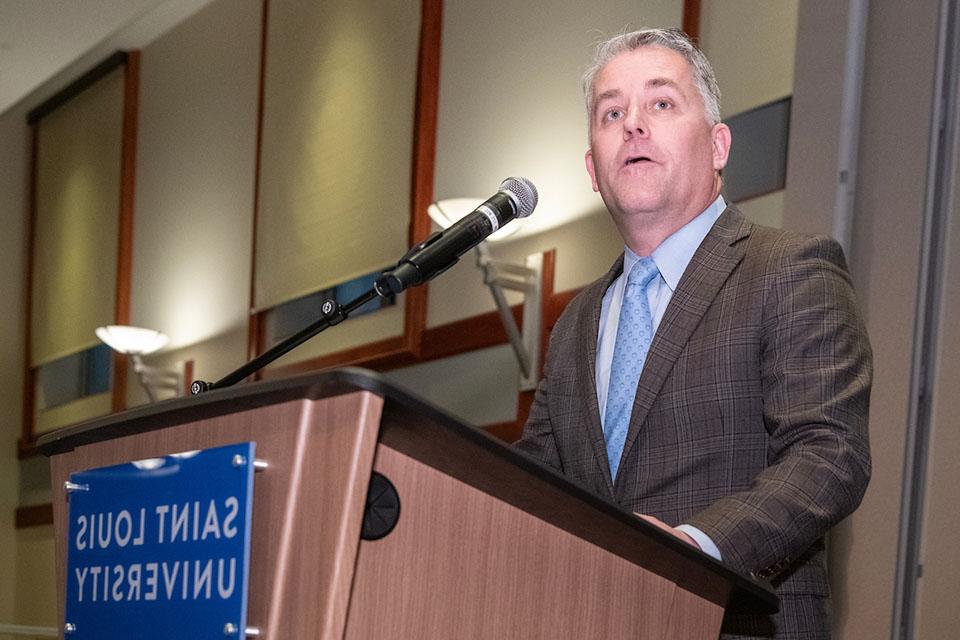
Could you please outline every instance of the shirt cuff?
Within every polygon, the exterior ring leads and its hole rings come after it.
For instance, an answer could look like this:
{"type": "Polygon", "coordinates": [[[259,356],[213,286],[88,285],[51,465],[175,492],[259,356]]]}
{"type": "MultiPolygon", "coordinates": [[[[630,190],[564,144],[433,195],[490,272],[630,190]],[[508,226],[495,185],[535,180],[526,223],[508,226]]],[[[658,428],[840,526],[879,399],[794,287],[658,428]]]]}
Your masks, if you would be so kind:
{"type": "Polygon", "coordinates": [[[722,560],[720,551],[711,539],[702,531],[691,525],[685,524],[681,524],[675,528],[689,535],[699,546],[703,552],[719,561],[722,560]]]}

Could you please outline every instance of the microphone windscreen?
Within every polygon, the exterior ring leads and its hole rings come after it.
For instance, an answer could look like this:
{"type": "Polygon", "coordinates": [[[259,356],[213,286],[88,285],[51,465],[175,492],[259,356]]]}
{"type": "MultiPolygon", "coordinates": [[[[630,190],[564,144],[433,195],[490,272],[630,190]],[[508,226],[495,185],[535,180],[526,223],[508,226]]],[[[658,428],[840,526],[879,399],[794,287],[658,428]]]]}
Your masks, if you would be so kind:
{"type": "Polygon", "coordinates": [[[536,188],[530,180],[522,177],[511,177],[504,180],[500,186],[500,191],[505,191],[513,195],[515,200],[518,204],[517,218],[523,218],[528,216],[532,213],[538,202],[538,193],[536,188]]]}

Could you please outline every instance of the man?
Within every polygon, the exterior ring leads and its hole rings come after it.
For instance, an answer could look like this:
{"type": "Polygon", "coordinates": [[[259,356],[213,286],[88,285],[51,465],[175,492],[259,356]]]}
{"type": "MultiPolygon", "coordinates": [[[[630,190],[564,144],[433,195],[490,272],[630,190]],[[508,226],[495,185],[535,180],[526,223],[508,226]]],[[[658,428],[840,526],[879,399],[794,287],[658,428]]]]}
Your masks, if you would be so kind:
{"type": "Polygon", "coordinates": [[[777,616],[727,615],[723,637],[828,638],[830,633],[823,537],[830,527],[857,508],[871,472],[866,427],[871,377],[871,354],[840,247],[833,241],[753,225],[719,195],[732,136],[719,117],[719,92],[710,64],[680,30],[646,30],[617,37],[601,45],[584,82],[589,121],[588,172],[624,240],[626,250],[606,275],[584,289],[569,305],[553,330],[544,373],[519,448],[599,494],[613,500],[740,571],[770,580],[782,602],[777,616]]]}

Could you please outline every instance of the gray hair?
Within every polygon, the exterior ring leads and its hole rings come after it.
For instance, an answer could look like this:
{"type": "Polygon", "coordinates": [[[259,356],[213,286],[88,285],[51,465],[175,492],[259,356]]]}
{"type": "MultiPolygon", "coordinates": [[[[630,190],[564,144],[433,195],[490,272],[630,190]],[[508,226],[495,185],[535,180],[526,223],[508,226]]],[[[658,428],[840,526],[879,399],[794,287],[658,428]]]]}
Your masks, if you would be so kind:
{"type": "Polygon", "coordinates": [[[644,46],[659,46],[679,53],[691,66],[696,86],[702,98],[707,118],[712,125],[720,122],[720,90],[711,65],[704,55],[684,32],[676,28],[664,29],[652,28],[619,35],[600,43],[597,47],[593,62],[582,76],[582,87],[586,103],[588,118],[592,118],[595,103],[594,88],[596,77],[606,64],[619,54],[633,51],[644,46]]]}

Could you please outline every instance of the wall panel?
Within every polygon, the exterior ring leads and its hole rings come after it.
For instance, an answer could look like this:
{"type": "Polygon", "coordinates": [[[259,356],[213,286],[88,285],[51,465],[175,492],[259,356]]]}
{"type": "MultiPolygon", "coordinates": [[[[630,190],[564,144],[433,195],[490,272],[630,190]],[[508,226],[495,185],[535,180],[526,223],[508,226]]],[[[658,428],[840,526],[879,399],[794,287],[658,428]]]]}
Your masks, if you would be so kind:
{"type": "MultiPolygon", "coordinates": [[[[900,500],[919,271],[922,211],[924,206],[935,54],[937,0],[925,0],[885,11],[871,10],[868,20],[853,240],[848,260],[873,347],[875,375],[871,402],[870,433],[874,474],[861,507],[830,534],[830,567],[834,596],[834,634],[841,640],[871,640],[890,637],[900,500]]],[[[795,128],[791,143],[784,226],[807,232],[831,234],[838,162],[836,158],[847,2],[821,6],[803,3],[800,8],[794,117],[795,128]]]]}
{"type": "Polygon", "coordinates": [[[0,165],[0,221],[4,231],[0,235],[0,297],[4,302],[0,315],[0,361],[0,403],[5,409],[0,415],[0,547],[3,551],[0,555],[0,622],[14,622],[16,609],[15,599],[18,588],[16,568],[17,550],[14,514],[19,498],[19,467],[17,457],[17,441],[21,434],[22,420],[21,414],[25,351],[24,321],[25,241],[26,235],[25,196],[29,183],[30,137],[25,118],[25,109],[14,109],[0,115],[0,138],[3,142],[4,153],[0,165]]]}
{"type": "Polygon", "coordinates": [[[798,8],[799,0],[779,0],[775,3],[764,0],[727,0],[723,2],[702,2],[699,44],[713,65],[722,94],[721,117],[727,117],[793,94],[794,54],[796,49],[798,8]]]}
{"type": "MultiPolygon", "coordinates": [[[[764,0],[729,0],[723,3],[713,2],[702,2],[699,44],[713,65],[721,91],[721,117],[727,118],[792,94],[797,36],[798,0],[771,2],[764,0]]],[[[780,226],[783,216],[784,196],[783,192],[750,199],[741,203],[741,208],[753,221],[772,226],[780,226]]],[[[731,149],[732,157],[743,152],[734,136],[731,149]]]]}
{"type": "Polygon", "coordinates": [[[956,588],[960,571],[960,550],[957,546],[957,533],[960,529],[960,511],[957,507],[956,490],[960,483],[960,398],[956,391],[960,373],[960,324],[956,320],[960,314],[960,172],[960,138],[953,141],[954,159],[953,200],[948,227],[946,262],[943,266],[944,297],[939,319],[939,347],[935,365],[936,384],[933,390],[933,410],[920,561],[924,564],[919,586],[915,631],[917,640],[935,640],[952,636],[960,626],[960,609],[956,605],[956,588]]]}
{"type": "MultiPolygon", "coordinates": [[[[163,331],[171,337],[169,349],[191,358],[190,347],[213,341],[217,350],[203,349],[203,358],[197,358],[198,376],[239,367],[245,358],[250,279],[261,19],[261,0],[220,0],[209,5],[144,48],[141,65],[141,118],[137,166],[138,181],[132,282],[131,319],[133,324],[163,331]]],[[[143,399],[136,382],[128,386],[131,399],[143,399]]]]}
{"type": "Polygon", "coordinates": [[[272,0],[268,6],[257,229],[254,308],[261,310],[381,269],[406,251],[409,229],[420,4],[405,1],[371,2],[272,0]]]}
{"type": "Polygon", "coordinates": [[[122,125],[124,98],[124,70],[121,66],[38,121],[36,205],[34,232],[31,362],[38,366],[99,344],[93,329],[113,322],[116,291],[122,125]]]}

